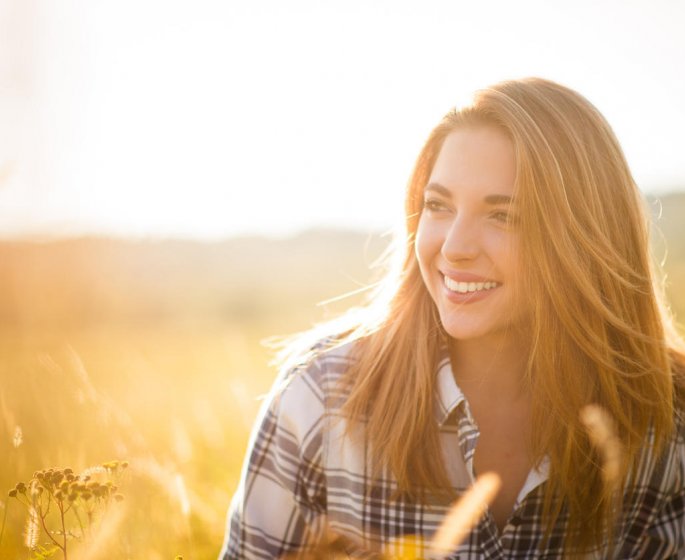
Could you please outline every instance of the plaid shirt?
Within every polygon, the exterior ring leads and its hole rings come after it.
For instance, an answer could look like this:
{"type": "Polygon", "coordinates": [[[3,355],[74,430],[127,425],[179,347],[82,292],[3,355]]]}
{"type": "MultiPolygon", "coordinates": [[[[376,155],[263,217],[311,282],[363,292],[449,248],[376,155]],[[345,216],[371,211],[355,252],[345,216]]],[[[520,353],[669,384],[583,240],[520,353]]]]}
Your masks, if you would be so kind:
{"type": "MultiPolygon", "coordinates": [[[[450,506],[437,501],[423,503],[391,498],[397,485],[389,472],[372,481],[368,449],[344,436],[345,423],[339,410],[344,400],[337,383],[350,364],[348,346],[323,352],[307,364],[281,375],[263,408],[251,440],[243,475],[229,512],[226,538],[220,558],[224,560],[243,559],[274,559],[302,552],[329,530],[358,544],[347,551],[352,558],[375,558],[381,553],[408,558],[431,558],[426,547],[450,506]]],[[[626,507],[617,540],[615,558],[685,558],[685,433],[682,418],[661,461],[645,453],[637,477],[635,491],[626,507]]],[[[558,558],[566,523],[563,513],[553,529],[551,539],[543,546],[541,514],[547,467],[531,470],[504,529],[500,533],[489,511],[449,559],[558,558]]],[[[447,353],[437,366],[438,398],[435,409],[450,479],[458,492],[462,492],[474,482],[473,459],[479,433],[464,396],[455,383],[447,353]]],[[[590,558],[605,558],[608,552],[598,549],[590,558]]]]}

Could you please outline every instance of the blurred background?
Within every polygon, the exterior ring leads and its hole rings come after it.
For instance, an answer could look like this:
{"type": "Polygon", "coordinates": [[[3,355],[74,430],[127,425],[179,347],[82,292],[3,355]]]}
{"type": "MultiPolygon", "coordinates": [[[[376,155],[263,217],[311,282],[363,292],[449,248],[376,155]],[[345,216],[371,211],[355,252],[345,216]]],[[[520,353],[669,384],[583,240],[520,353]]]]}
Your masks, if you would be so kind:
{"type": "Polygon", "coordinates": [[[301,331],[362,301],[363,291],[338,301],[337,296],[367,287],[382,271],[371,266],[387,246],[401,218],[403,189],[420,146],[439,117],[471,90],[501,79],[537,75],[559,81],[583,93],[604,113],[616,131],[653,216],[655,260],[664,265],[668,298],[681,323],[685,317],[685,164],[683,153],[685,61],[685,4],[676,0],[539,2],[388,1],[329,3],[313,1],[171,0],[0,0],[0,520],[0,558],[25,558],[26,509],[5,492],[40,468],[59,466],[81,470],[114,458],[131,462],[120,491],[125,495],[110,531],[87,557],[165,559],[216,558],[223,536],[225,512],[237,482],[249,432],[260,403],[275,375],[266,338],[301,331]]]}

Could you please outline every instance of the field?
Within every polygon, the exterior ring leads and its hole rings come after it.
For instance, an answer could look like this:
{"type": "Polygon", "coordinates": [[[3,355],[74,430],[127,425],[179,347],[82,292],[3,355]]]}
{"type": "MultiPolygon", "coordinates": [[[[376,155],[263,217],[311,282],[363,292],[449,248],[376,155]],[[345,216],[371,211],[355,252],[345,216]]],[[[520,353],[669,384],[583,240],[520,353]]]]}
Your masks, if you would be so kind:
{"type": "MultiPolygon", "coordinates": [[[[76,472],[116,459],[130,462],[118,485],[124,501],[112,504],[95,525],[97,549],[88,549],[74,541],[72,550],[90,558],[172,559],[181,554],[184,559],[216,558],[222,541],[226,510],[236,486],[249,432],[263,395],[269,389],[275,373],[269,362],[274,356],[264,339],[308,328],[359,300],[359,296],[320,307],[316,303],[366,285],[372,275],[368,268],[386,242],[380,238],[348,233],[319,232],[287,240],[242,239],[210,245],[186,242],[133,242],[89,239],[47,243],[5,243],[0,249],[3,264],[0,339],[0,416],[3,425],[0,441],[0,519],[6,515],[0,558],[30,558],[26,544],[27,508],[6,494],[19,481],[27,482],[35,471],[50,467],[70,467],[76,472]]],[[[66,522],[78,527],[75,518],[66,522]]]]}
{"type": "MultiPolygon", "coordinates": [[[[0,520],[4,519],[0,559],[32,558],[24,542],[32,537],[25,506],[7,494],[19,481],[28,482],[35,471],[51,467],[69,467],[77,473],[112,460],[129,462],[116,485],[124,498],[93,518],[91,539],[70,544],[69,558],[148,559],[209,559],[217,556],[223,537],[225,513],[236,486],[249,432],[262,396],[273,382],[272,351],[263,343],[266,338],[300,331],[361,301],[361,294],[322,306],[317,303],[367,285],[378,273],[368,269],[387,243],[388,239],[351,232],[312,232],[276,242],[251,237],[212,244],[172,241],[132,241],[88,239],[53,242],[5,242],[0,245],[0,458],[0,520]]],[[[685,282],[685,196],[664,197],[656,253],[662,255],[667,244],[668,296],[678,317],[685,318],[685,291],[676,289],[685,282]]],[[[67,517],[67,527],[79,534],[77,520],[67,517]]],[[[37,543],[48,542],[43,530],[37,543]]],[[[95,469],[93,477],[106,477],[95,469]]],[[[48,519],[56,528],[57,517],[48,519]]]]}

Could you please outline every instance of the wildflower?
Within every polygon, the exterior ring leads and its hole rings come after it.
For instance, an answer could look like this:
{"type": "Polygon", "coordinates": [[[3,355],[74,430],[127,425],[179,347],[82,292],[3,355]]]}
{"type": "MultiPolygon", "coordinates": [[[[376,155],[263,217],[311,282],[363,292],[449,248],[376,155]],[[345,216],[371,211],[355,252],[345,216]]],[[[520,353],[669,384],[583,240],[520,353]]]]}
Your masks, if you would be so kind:
{"type": "MultiPolygon", "coordinates": [[[[40,554],[47,550],[37,545],[42,527],[49,535],[65,537],[61,539],[51,538],[53,545],[67,557],[67,540],[71,538],[83,538],[87,536],[89,527],[99,513],[98,509],[106,507],[107,501],[103,499],[112,496],[117,503],[123,500],[123,495],[114,493],[118,488],[112,483],[107,484],[91,479],[91,474],[117,474],[117,469],[124,467],[117,461],[108,471],[101,466],[94,467],[77,475],[71,468],[52,468],[35,471],[29,483],[18,482],[7,494],[12,498],[20,498],[19,494],[30,494],[30,499],[21,501],[28,509],[29,516],[24,531],[24,543],[32,550],[37,549],[40,554]],[[51,504],[58,508],[63,515],[57,517],[58,527],[49,529],[45,523],[51,504]],[[64,513],[73,509],[79,522],[80,532],[71,530],[65,523],[64,513]],[[87,526],[84,527],[79,511],[87,514],[87,526]],[[45,492],[47,500],[39,498],[45,492]]],[[[50,555],[55,551],[50,550],[50,555]]]]}

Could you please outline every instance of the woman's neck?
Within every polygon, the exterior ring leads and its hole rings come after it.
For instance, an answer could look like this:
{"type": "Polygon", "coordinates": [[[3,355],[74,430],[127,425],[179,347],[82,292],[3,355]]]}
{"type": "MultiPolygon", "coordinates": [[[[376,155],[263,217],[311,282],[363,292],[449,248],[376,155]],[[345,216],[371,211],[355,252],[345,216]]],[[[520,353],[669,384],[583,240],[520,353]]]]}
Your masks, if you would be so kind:
{"type": "Polygon", "coordinates": [[[465,340],[451,340],[449,344],[452,367],[457,384],[469,399],[486,394],[491,402],[510,402],[528,395],[528,386],[525,375],[528,356],[528,348],[524,341],[524,337],[511,335],[507,332],[507,336],[491,337],[487,339],[465,340]]]}

